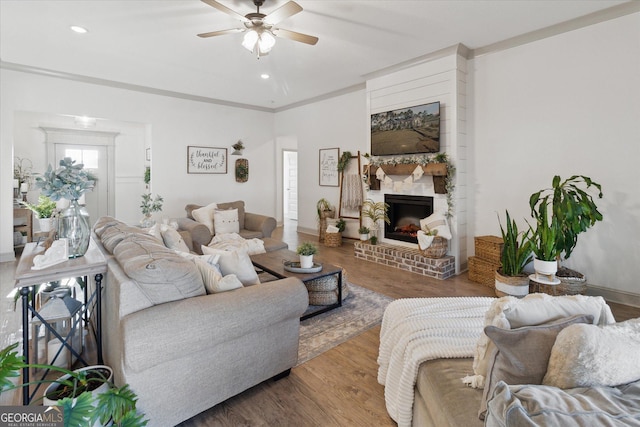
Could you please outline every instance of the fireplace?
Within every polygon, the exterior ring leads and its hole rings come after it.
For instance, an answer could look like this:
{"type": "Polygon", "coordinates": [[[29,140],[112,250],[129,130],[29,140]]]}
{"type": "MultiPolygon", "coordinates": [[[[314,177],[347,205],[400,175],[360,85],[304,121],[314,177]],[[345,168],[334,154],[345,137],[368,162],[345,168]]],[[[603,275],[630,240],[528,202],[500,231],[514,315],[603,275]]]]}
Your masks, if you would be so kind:
{"type": "Polygon", "coordinates": [[[393,194],[385,194],[385,203],[389,204],[388,215],[391,224],[385,224],[384,238],[413,243],[417,243],[417,231],[420,230],[420,220],[427,217],[433,213],[433,197],[423,196],[416,196],[393,194]]]}

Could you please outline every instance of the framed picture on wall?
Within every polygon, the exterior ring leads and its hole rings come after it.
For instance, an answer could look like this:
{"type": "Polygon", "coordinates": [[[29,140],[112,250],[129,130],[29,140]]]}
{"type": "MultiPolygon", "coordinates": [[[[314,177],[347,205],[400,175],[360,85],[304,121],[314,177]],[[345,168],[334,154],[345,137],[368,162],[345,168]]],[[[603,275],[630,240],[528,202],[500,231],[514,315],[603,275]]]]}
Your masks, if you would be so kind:
{"type": "Polygon", "coordinates": [[[319,186],[331,186],[338,187],[339,185],[338,163],[340,154],[339,148],[331,148],[327,149],[319,149],[319,186]]]}
{"type": "Polygon", "coordinates": [[[222,148],[195,146],[187,146],[187,172],[190,174],[227,174],[227,148],[222,148]]]}

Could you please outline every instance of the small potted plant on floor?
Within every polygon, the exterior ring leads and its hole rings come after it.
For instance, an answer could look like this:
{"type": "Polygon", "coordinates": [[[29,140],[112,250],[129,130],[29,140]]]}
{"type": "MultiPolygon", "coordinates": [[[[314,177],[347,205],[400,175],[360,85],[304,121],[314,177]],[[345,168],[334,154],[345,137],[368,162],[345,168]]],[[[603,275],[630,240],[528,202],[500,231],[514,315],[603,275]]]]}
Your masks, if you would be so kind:
{"type": "Polygon", "coordinates": [[[501,255],[501,262],[502,266],[498,268],[495,274],[495,291],[497,296],[501,296],[510,295],[520,297],[527,295],[529,292],[529,280],[528,276],[524,274],[524,268],[532,260],[532,247],[530,239],[530,228],[523,232],[519,232],[516,222],[510,218],[509,211],[506,211],[506,231],[501,222],[500,227],[503,240],[503,247],[501,255]]]}
{"type": "MultiPolygon", "coordinates": [[[[376,242],[378,238],[377,234],[378,228],[378,224],[381,220],[390,225],[390,220],[387,214],[388,204],[384,202],[375,202],[371,199],[366,199],[362,206],[362,216],[371,220],[372,224],[370,230],[372,237],[376,237],[376,242]]],[[[374,245],[375,243],[372,241],[374,245]]]]}
{"type": "Polygon", "coordinates": [[[317,247],[313,243],[309,242],[305,242],[298,246],[296,251],[299,256],[300,260],[300,268],[313,268],[313,255],[317,253],[317,247]]]}
{"type": "Polygon", "coordinates": [[[117,387],[111,382],[112,370],[104,366],[95,366],[83,368],[75,371],[70,371],[56,366],[24,363],[23,356],[19,356],[16,350],[19,343],[15,343],[0,351],[0,394],[9,391],[35,384],[14,384],[11,378],[19,376],[20,370],[26,367],[31,368],[46,369],[64,374],[61,378],[54,380],[43,379],[34,383],[52,383],[45,392],[45,404],[61,406],[64,417],[64,426],[97,426],[106,425],[140,427],[147,425],[148,421],[144,419],[144,414],[138,414],[136,408],[137,396],[126,384],[121,387],[117,387]],[[66,390],[63,395],[56,395],[55,390],[66,390]]]}
{"type": "Polygon", "coordinates": [[[27,202],[21,202],[24,206],[31,210],[36,216],[39,219],[40,231],[45,232],[49,232],[52,228],[52,219],[54,212],[56,208],[56,203],[48,197],[41,194],[38,199],[38,204],[31,204],[27,202]]]}
{"type": "Polygon", "coordinates": [[[362,226],[361,226],[358,231],[359,232],[360,240],[363,241],[367,241],[369,238],[370,229],[368,227],[362,226]]]}
{"type": "Polygon", "coordinates": [[[535,256],[534,261],[534,269],[536,272],[536,279],[544,280],[545,284],[557,284],[555,276],[557,269],[558,259],[561,253],[558,240],[560,232],[560,225],[557,217],[553,216],[549,217],[548,207],[548,200],[544,200],[539,204],[539,209],[534,216],[536,220],[536,225],[535,229],[530,225],[531,234],[532,250],[535,256]]]}

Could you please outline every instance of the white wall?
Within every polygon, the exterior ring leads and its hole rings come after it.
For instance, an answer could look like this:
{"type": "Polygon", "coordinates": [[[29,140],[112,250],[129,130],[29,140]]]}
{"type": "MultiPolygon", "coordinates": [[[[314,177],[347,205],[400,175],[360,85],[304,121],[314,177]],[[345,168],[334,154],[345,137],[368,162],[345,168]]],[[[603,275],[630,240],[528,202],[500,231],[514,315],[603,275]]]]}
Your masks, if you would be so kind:
{"type": "MultiPolygon", "coordinates": [[[[337,208],[339,200],[339,187],[327,187],[319,185],[319,149],[340,147],[340,153],[347,151],[355,153],[359,150],[363,153],[368,151],[368,141],[366,134],[368,127],[368,116],[366,110],[365,90],[359,90],[326,100],[276,113],[274,130],[277,137],[297,138],[298,164],[298,230],[317,234],[316,203],[320,198],[325,198],[337,208]]],[[[344,236],[357,238],[358,220],[347,220],[347,229],[344,236]]]]}
{"type": "MultiPolygon", "coordinates": [[[[165,202],[162,214],[171,217],[184,216],[184,204],[245,199],[249,211],[272,215],[276,213],[276,192],[275,145],[273,136],[273,113],[241,109],[161,96],[2,69],[0,73],[0,124],[0,261],[13,260],[12,231],[12,174],[14,115],[16,111],[31,111],[55,114],[83,115],[114,120],[143,123],[148,126],[152,149],[152,191],[164,196],[165,202]],[[228,173],[217,175],[195,175],[186,173],[186,146],[193,145],[228,148],[240,138],[247,148],[242,156],[250,161],[249,183],[235,183],[234,167],[235,157],[229,156],[228,173]]],[[[135,198],[129,202],[139,207],[140,200],[135,198]]],[[[144,149],[139,155],[144,156],[144,149]]]]}
{"type": "MultiPolygon", "coordinates": [[[[640,303],[640,262],[640,169],[637,164],[640,159],[640,14],[637,13],[507,50],[479,57],[469,62],[469,94],[473,94],[470,102],[469,133],[473,169],[469,184],[474,197],[470,235],[499,234],[496,212],[504,219],[504,210],[508,209],[514,218],[529,217],[528,199],[531,194],[550,185],[554,174],[566,178],[574,174],[586,175],[603,185],[604,199],[597,201],[605,219],[580,236],[577,248],[565,265],[585,273],[589,284],[627,293],[636,304],[640,303]]],[[[474,243],[469,239],[470,253],[474,243]]]]}

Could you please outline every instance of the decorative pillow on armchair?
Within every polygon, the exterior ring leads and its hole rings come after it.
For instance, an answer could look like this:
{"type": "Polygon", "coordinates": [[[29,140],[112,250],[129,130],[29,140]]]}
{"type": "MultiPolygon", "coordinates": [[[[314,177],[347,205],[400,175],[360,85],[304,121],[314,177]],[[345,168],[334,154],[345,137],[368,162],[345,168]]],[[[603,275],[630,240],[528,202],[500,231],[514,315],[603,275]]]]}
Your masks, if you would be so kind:
{"type": "Polygon", "coordinates": [[[503,381],[510,385],[523,384],[541,384],[546,371],[552,349],[557,336],[565,328],[577,323],[593,323],[593,315],[577,315],[536,326],[528,326],[515,329],[504,329],[493,326],[488,326],[484,328],[485,333],[492,341],[496,347],[490,356],[487,377],[478,418],[483,419],[487,408],[487,402],[492,396],[498,382],[503,381]]]}
{"type": "Polygon", "coordinates": [[[240,229],[239,224],[238,209],[230,209],[226,210],[216,209],[215,208],[213,216],[215,235],[223,234],[234,233],[239,233],[240,229]]]}
{"type": "Polygon", "coordinates": [[[196,221],[205,225],[210,230],[211,234],[215,233],[213,220],[214,216],[214,212],[217,207],[217,203],[212,203],[208,205],[191,211],[191,214],[196,221]]]}
{"type": "Polygon", "coordinates": [[[616,386],[640,380],[640,317],[623,322],[600,327],[593,325],[575,325],[562,331],[558,336],[551,352],[548,369],[542,384],[563,388],[602,386],[616,386]]]}

